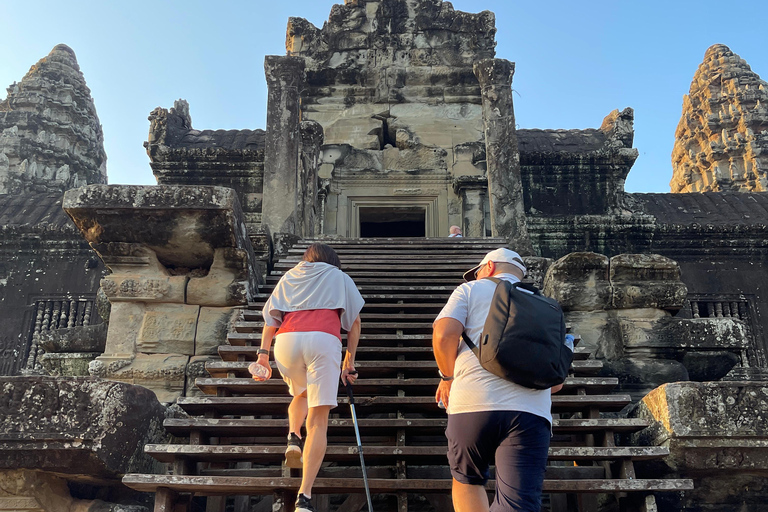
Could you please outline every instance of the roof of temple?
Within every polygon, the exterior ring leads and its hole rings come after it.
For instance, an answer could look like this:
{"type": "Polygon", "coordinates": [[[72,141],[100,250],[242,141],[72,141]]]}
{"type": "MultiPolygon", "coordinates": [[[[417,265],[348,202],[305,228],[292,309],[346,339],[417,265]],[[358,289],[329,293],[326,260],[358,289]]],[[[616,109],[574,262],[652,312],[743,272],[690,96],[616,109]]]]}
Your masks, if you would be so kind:
{"type": "Polygon", "coordinates": [[[661,223],[672,224],[753,225],[759,224],[768,225],[768,193],[718,192],[707,192],[703,193],[641,193],[627,194],[631,209],[655,216],[661,223]]]}
{"type": "Polygon", "coordinates": [[[565,130],[519,129],[517,133],[520,153],[546,153],[550,152],[583,153],[595,151],[604,147],[607,137],[605,133],[599,129],[565,130]]]}
{"type": "Polygon", "coordinates": [[[265,135],[265,131],[260,129],[254,130],[245,129],[241,130],[199,130],[191,129],[184,135],[179,142],[172,146],[176,148],[204,148],[213,147],[234,150],[257,150],[264,147],[265,135]]]}
{"type": "Polygon", "coordinates": [[[70,219],[62,208],[62,194],[50,193],[27,193],[25,194],[8,194],[0,195],[0,229],[19,226],[31,227],[35,226],[52,229],[74,228],[70,219]]]}

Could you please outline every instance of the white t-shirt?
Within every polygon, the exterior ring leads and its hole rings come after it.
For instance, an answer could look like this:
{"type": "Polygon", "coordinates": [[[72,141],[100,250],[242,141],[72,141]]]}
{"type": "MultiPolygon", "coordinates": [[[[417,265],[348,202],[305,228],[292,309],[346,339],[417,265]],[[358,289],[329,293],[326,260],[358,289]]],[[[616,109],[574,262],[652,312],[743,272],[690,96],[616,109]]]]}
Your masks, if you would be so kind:
{"type": "MultiPolygon", "coordinates": [[[[545,418],[551,423],[551,393],[549,389],[539,390],[524,387],[496,376],[484,369],[477,358],[464,341],[460,340],[458,345],[459,353],[455,364],[454,377],[449,399],[448,414],[455,414],[488,411],[518,411],[527,412],[545,418]]],[[[453,318],[462,323],[469,338],[475,343],[479,341],[497,284],[487,279],[480,279],[463,284],[456,288],[435,321],[448,317],[453,318]]],[[[494,277],[512,282],[519,282],[518,278],[511,274],[499,274],[494,277]]]]}

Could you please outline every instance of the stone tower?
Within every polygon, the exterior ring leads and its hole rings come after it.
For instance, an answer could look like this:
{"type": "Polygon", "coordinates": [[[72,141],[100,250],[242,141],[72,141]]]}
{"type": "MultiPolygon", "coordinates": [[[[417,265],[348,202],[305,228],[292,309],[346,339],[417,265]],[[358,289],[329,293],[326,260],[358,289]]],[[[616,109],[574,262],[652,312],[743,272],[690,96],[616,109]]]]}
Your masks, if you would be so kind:
{"type": "Polygon", "coordinates": [[[103,133],[90,92],[72,49],[60,43],[49,54],[33,65],[21,81],[10,86],[7,98],[0,103],[0,194],[18,194],[28,192],[60,192],[88,184],[106,183],[106,156],[103,145],[103,133]]]}
{"type": "Polygon", "coordinates": [[[672,155],[673,175],[670,185],[672,193],[719,191],[738,191],[761,192],[768,191],[768,106],[768,86],[750,67],[746,62],[724,45],[712,45],[706,52],[704,60],[695,73],[688,95],[684,96],[682,117],[676,131],[676,140],[672,155]]]}

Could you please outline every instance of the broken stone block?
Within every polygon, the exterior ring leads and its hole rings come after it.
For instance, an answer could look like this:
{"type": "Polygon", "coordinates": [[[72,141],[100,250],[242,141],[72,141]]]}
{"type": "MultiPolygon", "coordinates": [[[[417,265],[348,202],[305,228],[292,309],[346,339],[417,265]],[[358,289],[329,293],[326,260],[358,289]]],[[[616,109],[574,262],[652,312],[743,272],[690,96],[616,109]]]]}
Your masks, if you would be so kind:
{"type": "Polygon", "coordinates": [[[100,352],[87,353],[89,352],[65,353],[45,353],[40,357],[40,361],[45,371],[48,375],[60,377],[72,377],[81,376],[85,377],[89,376],[89,364],[99,356],[100,352]]]}
{"type": "Polygon", "coordinates": [[[163,442],[168,438],[161,424],[166,416],[166,410],[149,390],[138,386],[92,378],[63,378],[36,376],[32,377],[0,377],[0,430],[4,433],[0,442],[0,470],[14,470],[25,469],[55,473],[76,481],[118,480],[124,472],[154,472],[160,467],[153,459],[143,453],[144,443],[163,442]]]}
{"type": "Polygon", "coordinates": [[[650,420],[651,426],[631,436],[633,444],[669,447],[670,455],[657,461],[635,462],[639,478],[651,477],[694,478],[694,490],[683,493],[662,493],[656,497],[660,512],[687,510],[699,510],[702,503],[712,510],[746,510],[744,503],[762,504],[768,502],[768,487],[765,477],[768,472],[768,434],[765,427],[768,421],[768,388],[764,382],[679,382],[662,385],[647,395],[629,412],[629,416],[650,420]]]}
{"type": "Polygon", "coordinates": [[[621,254],[610,259],[609,268],[609,275],[612,291],[611,307],[615,309],[650,308],[664,309],[675,312],[682,308],[687,295],[687,288],[680,278],[680,267],[675,261],[663,256],[654,254],[621,254]]]}
{"type": "Polygon", "coordinates": [[[227,344],[227,335],[233,328],[234,323],[240,318],[240,310],[235,308],[219,308],[201,307],[197,327],[195,342],[195,355],[218,355],[218,346],[227,344]]]}
{"type": "Polygon", "coordinates": [[[220,361],[220,357],[212,355],[198,355],[190,358],[186,371],[186,396],[201,396],[205,395],[195,384],[196,378],[209,378],[210,374],[206,371],[205,366],[207,362],[220,361]]]}
{"type": "Polygon", "coordinates": [[[161,353],[166,354],[170,353],[190,355],[195,354],[195,337],[200,307],[191,305],[148,305],[142,323],[136,343],[137,351],[148,354],[155,353],[161,353]]]}
{"type": "Polygon", "coordinates": [[[606,256],[589,252],[576,252],[563,257],[552,264],[547,271],[544,281],[543,293],[559,302],[564,311],[588,311],[609,309],[611,296],[611,289],[609,281],[609,260],[606,256]]]}

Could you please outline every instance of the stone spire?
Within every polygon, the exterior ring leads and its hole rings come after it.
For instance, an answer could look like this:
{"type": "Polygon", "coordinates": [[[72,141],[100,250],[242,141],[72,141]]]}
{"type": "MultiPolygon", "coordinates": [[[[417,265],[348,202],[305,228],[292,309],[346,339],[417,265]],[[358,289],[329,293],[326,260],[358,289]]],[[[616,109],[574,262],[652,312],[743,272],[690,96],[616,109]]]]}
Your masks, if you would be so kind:
{"type": "Polygon", "coordinates": [[[720,191],[768,192],[768,86],[750,67],[746,62],[724,45],[712,45],[706,52],[704,60],[695,73],[688,95],[684,96],[682,117],[676,131],[676,140],[672,155],[673,175],[670,185],[673,193],[720,191]]]}
{"type": "Polygon", "coordinates": [[[72,49],[60,43],[49,54],[33,65],[21,81],[10,85],[7,98],[0,103],[0,194],[15,194],[29,192],[59,192],[88,184],[106,183],[106,156],[103,145],[103,133],[90,92],[72,49]]]}

